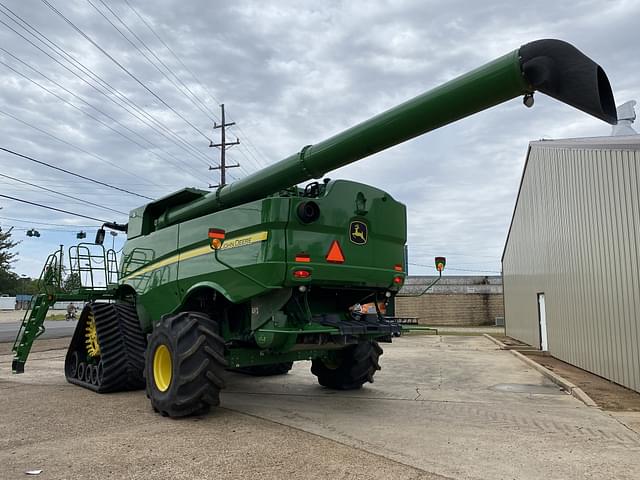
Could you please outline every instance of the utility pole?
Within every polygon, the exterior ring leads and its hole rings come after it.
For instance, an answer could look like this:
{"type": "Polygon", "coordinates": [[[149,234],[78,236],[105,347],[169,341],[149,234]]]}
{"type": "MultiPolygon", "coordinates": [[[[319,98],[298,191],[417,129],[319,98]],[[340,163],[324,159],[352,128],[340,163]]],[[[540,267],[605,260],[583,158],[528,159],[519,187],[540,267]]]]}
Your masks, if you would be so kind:
{"type": "Polygon", "coordinates": [[[218,185],[209,185],[209,188],[213,188],[226,185],[226,169],[239,167],[239,164],[229,165],[226,164],[226,150],[234,145],[238,145],[240,142],[236,136],[236,142],[226,142],[226,127],[235,125],[235,122],[226,123],[225,118],[225,108],[224,104],[221,104],[221,124],[214,123],[214,129],[221,129],[221,143],[214,144],[212,141],[209,146],[220,148],[221,155],[220,160],[220,166],[209,167],[209,170],[220,170],[220,181],[218,185]]]}

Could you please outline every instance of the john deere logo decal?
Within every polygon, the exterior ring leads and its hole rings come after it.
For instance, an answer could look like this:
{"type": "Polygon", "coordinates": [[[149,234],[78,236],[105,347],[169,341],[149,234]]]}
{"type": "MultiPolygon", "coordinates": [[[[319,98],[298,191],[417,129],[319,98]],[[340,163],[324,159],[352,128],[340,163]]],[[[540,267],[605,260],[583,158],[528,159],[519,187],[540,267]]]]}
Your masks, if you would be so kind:
{"type": "Polygon", "coordinates": [[[363,245],[367,243],[368,235],[367,225],[363,222],[359,221],[352,221],[350,225],[349,235],[351,242],[359,245],[363,245]]]}

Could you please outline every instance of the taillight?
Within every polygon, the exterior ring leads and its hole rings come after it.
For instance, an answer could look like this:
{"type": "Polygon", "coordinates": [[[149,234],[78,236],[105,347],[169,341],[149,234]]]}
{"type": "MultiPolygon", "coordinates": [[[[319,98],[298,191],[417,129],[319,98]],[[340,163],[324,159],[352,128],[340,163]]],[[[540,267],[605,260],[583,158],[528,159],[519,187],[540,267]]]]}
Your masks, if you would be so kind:
{"type": "Polygon", "coordinates": [[[397,277],[394,277],[393,282],[398,285],[402,284],[403,282],[403,277],[399,276],[395,276],[397,277]]]}
{"type": "Polygon", "coordinates": [[[404,271],[403,270],[403,266],[401,264],[398,264],[394,265],[394,270],[400,272],[404,271]]]}
{"type": "Polygon", "coordinates": [[[307,270],[303,270],[299,269],[301,270],[294,270],[293,272],[293,276],[294,278],[303,279],[309,278],[311,276],[311,272],[307,270]]]}
{"type": "Polygon", "coordinates": [[[308,254],[302,253],[298,253],[295,257],[295,261],[298,262],[308,263],[311,262],[310,255],[308,254]]]}

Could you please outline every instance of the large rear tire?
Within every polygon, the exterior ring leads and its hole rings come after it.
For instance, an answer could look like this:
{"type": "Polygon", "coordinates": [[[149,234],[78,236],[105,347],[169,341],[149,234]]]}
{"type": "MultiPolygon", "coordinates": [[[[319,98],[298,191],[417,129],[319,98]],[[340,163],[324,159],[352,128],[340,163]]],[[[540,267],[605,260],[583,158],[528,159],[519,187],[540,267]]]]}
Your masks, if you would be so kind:
{"type": "Polygon", "coordinates": [[[282,362],[277,364],[264,365],[252,366],[235,369],[234,371],[245,374],[253,376],[269,376],[282,375],[288,373],[291,369],[293,365],[293,362],[282,362]]]}
{"type": "Polygon", "coordinates": [[[177,417],[206,413],[211,407],[219,405],[219,393],[225,387],[224,374],[227,364],[224,355],[224,340],[218,333],[218,324],[208,316],[197,312],[183,312],[178,314],[165,316],[155,327],[150,337],[146,353],[145,375],[146,379],[146,391],[154,409],[164,416],[177,417]]]}
{"type": "Polygon", "coordinates": [[[360,389],[364,383],[369,382],[373,383],[373,377],[376,371],[380,369],[379,358],[383,351],[376,341],[365,341],[348,347],[341,351],[336,365],[326,364],[322,359],[316,359],[312,361],[311,372],[317,376],[319,384],[325,387],[338,390],[351,390],[360,389]]]}

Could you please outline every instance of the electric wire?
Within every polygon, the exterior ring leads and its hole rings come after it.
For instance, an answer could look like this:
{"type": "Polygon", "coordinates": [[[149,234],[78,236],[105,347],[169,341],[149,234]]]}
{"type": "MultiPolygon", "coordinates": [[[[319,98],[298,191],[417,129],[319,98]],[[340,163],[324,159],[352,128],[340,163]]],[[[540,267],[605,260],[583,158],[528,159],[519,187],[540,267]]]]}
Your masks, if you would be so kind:
{"type": "MultiPolygon", "coordinates": [[[[61,57],[66,61],[70,63],[73,67],[78,69],[84,74],[88,76],[93,80],[101,83],[105,83],[101,78],[96,76],[93,72],[88,69],[73,57],[69,55],[66,51],[53,42],[47,37],[27,22],[14,12],[0,2],[0,7],[6,10],[13,16],[19,20],[22,24],[18,23],[14,18],[9,17],[5,12],[0,12],[2,13],[13,22],[28,33],[45,46],[61,57]],[[36,37],[36,34],[41,37],[45,39],[50,45],[46,43],[40,38],[36,37]]],[[[18,35],[33,46],[53,60],[68,71],[95,90],[99,93],[107,98],[118,106],[134,116],[140,121],[146,125],[150,127],[149,122],[139,116],[133,112],[129,108],[130,100],[124,97],[124,101],[128,103],[126,106],[117,101],[91,83],[63,64],[30,40],[10,26],[0,20],[0,23],[4,24],[8,28],[18,35]]],[[[51,81],[59,87],[78,98],[85,103],[87,103],[90,107],[94,107],[89,104],[81,98],[71,92],[63,87],[58,83],[53,81],[49,78],[45,76],[49,81],[51,81]]],[[[197,151],[195,152],[203,158],[203,162],[208,165],[210,164],[210,159],[202,154],[201,152],[197,151]]],[[[147,112],[141,111],[141,114],[145,115],[151,122],[158,123],[157,119],[150,116],[147,112]]],[[[145,141],[149,142],[148,140],[130,129],[127,129],[145,141]]],[[[148,46],[149,45],[144,44],[147,49],[157,58],[162,61],[148,46]]],[[[247,174],[249,173],[245,166],[242,164],[240,170],[247,174]]],[[[180,80],[183,85],[188,89],[188,86],[181,81],[175,72],[172,71],[173,75],[180,80]]],[[[23,62],[9,52],[5,50],[6,53],[15,58],[22,63],[25,64],[25,62],[23,62]]],[[[168,131],[168,133],[175,136],[176,135],[161,124],[161,128],[164,127],[163,129],[168,131]]],[[[175,144],[175,140],[166,136],[163,132],[158,132],[167,138],[175,144]]],[[[246,158],[243,150],[240,150],[240,153],[246,158]]],[[[114,90],[109,84],[108,87],[101,87],[107,89],[111,87],[111,90],[114,90]]],[[[201,175],[195,175],[196,178],[200,179],[201,175]]],[[[117,95],[121,92],[110,92],[117,95]]],[[[97,109],[100,113],[104,114],[104,112],[99,109],[97,109]]],[[[231,175],[232,179],[236,179],[235,175],[231,175]]],[[[195,148],[191,145],[187,144],[188,147],[195,148]]],[[[167,152],[166,153],[174,158],[176,158],[167,152]]],[[[181,138],[177,137],[181,141],[185,141],[181,138]]],[[[28,124],[33,128],[37,128],[32,125],[28,124]]],[[[163,62],[166,67],[170,69],[167,65],[163,62]]],[[[154,35],[158,35],[153,30],[154,35]]],[[[205,105],[203,101],[199,101],[204,105],[205,105]]],[[[137,106],[133,104],[135,109],[137,106]]],[[[114,121],[113,117],[109,117],[114,121]]],[[[58,138],[59,141],[64,141],[58,138]]],[[[177,145],[182,148],[182,145],[177,145]]],[[[34,68],[27,65],[27,67],[34,68]]],[[[135,32],[128,29],[133,33],[135,32]]],[[[46,132],[42,132],[46,134],[46,132]]]]}
{"type": "Polygon", "coordinates": [[[22,199],[10,196],[4,194],[0,194],[0,197],[24,203],[43,208],[75,216],[83,218],[97,221],[103,223],[108,223],[109,221],[89,216],[80,214],[66,210],[60,209],[53,207],[22,199]]]}
{"type": "MultiPolygon", "coordinates": [[[[447,250],[447,254],[454,256],[469,257],[478,258],[476,257],[496,259],[500,257],[500,255],[480,255],[464,254],[456,252],[451,252],[447,250]]],[[[421,243],[408,243],[408,247],[412,249],[415,247],[424,247],[428,248],[432,250],[437,250],[433,246],[433,244],[421,243]]]]}
{"type": "MultiPolygon", "coordinates": [[[[59,142],[69,146],[104,163],[113,167],[121,171],[137,178],[140,178],[140,176],[100,156],[90,152],[49,132],[21,119],[14,115],[1,109],[0,110],[0,114],[7,116],[24,125],[38,131],[59,142]]],[[[161,188],[162,187],[154,182],[144,179],[143,179],[146,184],[161,188]]]]}
{"type": "MultiPolygon", "coordinates": [[[[128,0],[124,1],[132,11],[171,54],[177,61],[191,76],[202,89],[212,100],[218,104],[221,103],[209,90],[199,78],[179,57],[175,52],[162,38],[149,23],[131,4],[128,0]]],[[[268,162],[264,160],[265,157],[253,143],[247,135],[242,129],[240,125],[236,125],[246,143],[254,149],[258,155],[258,158],[247,147],[247,152],[253,157],[254,161],[253,161],[258,169],[268,166],[268,162]]],[[[205,107],[216,120],[220,118],[206,106],[206,103],[202,102],[205,107]]],[[[242,148],[239,151],[244,152],[242,148]]],[[[243,152],[243,156],[247,156],[243,152]]]]}
{"type": "MultiPolygon", "coordinates": [[[[159,72],[182,94],[193,104],[205,114],[208,116],[207,112],[196,102],[192,98],[185,94],[178,84],[161,69],[130,39],[90,0],[86,0],[111,26],[131,45],[159,72]]],[[[132,33],[134,37],[140,41],[139,37],[118,17],[110,7],[100,0],[103,5],[113,14],[128,31],[132,33]]],[[[208,158],[202,161],[209,167],[210,162],[208,158]]]]}
{"type": "Polygon", "coordinates": [[[48,167],[68,174],[85,180],[97,184],[116,190],[132,195],[150,200],[154,200],[153,198],[140,194],[97,180],[85,176],[60,167],[58,167],[48,163],[14,151],[0,146],[0,150],[5,152],[48,167]]]}
{"type": "MultiPolygon", "coordinates": [[[[139,13],[130,3],[128,0],[124,0],[127,5],[134,13],[173,56],[181,65],[185,70],[189,72],[194,79],[199,83],[201,87],[205,90],[204,86],[196,76],[182,61],[169,46],[156,32],[152,27],[139,13]]],[[[212,111],[204,104],[205,107],[209,112],[212,117],[218,119],[217,115],[212,111]]],[[[211,98],[215,100],[213,96],[207,92],[211,98]]]]}
{"type": "Polygon", "coordinates": [[[43,3],[61,18],[79,34],[88,41],[116,65],[131,78],[176,115],[180,118],[193,129],[207,140],[211,142],[210,138],[188,120],[145,84],[135,75],[111,55],[95,41],[57,9],[46,0],[40,0],[43,3]]]}
{"type": "MultiPolygon", "coordinates": [[[[39,184],[43,184],[51,188],[63,189],[63,193],[72,193],[77,190],[77,186],[58,178],[49,180],[38,177],[32,176],[32,180],[37,180],[39,184]]],[[[99,196],[105,196],[109,195],[122,197],[122,194],[116,191],[101,191],[99,196]]],[[[0,185],[9,185],[19,189],[21,187],[11,182],[0,180],[0,185]]],[[[113,183],[113,185],[120,186],[135,186],[135,184],[129,184],[113,183]]],[[[162,187],[162,192],[166,192],[167,188],[162,187]]],[[[169,186],[173,188],[173,185],[169,186]]]]}
{"type": "MultiPolygon", "coordinates": [[[[38,41],[100,86],[106,93],[95,85],[79,75],[13,28],[0,19],[0,23],[4,25],[27,42],[89,86],[147,126],[151,129],[191,155],[198,156],[208,163],[209,159],[204,154],[168,127],[98,75],[57,44],[10,9],[0,2],[0,8],[9,12],[11,16],[4,12],[0,12],[38,41]],[[109,94],[115,95],[112,98],[109,94]],[[160,128],[161,132],[155,129],[160,128]]],[[[168,152],[163,151],[174,159],[178,159],[168,152]]]]}
{"type": "MultiPolygon", "coordinates": [[[[471,269],[463,269],[452,267],[447,267],[447,270],[455,271],[468,272],[491,273],[497,274],[501,274],[503,272],[493,270],[471,269]]],[[[410,265],[435,269],[435,266],[431,265],[427,265],[409,262],[407,263],[410,265]]]]}
{"type": "MultiPolygon", "coordinates": [[[[119,131],[97,117],[83,110],[77,106],[48,88],[4,62],[0,60],[0,63],[18,75],[27,80],[71,107],[88,117],[99,123],[108,129],[128,140],[163,161],[166,161],[170,163],[175,167],[179,169],[182,168],[167,159],[164,159],[155,152],[148,149],[137,141],[129,136],[119,131]]],[[[185,172],[196,179],[200,180],[198,173],[185,172]]],[[[189,166],[185,164],[185,168],[189,166]]]]}
{"type": "Polygon", "coordinates": [[[0,216],[0,219],[8,220],[21,223],[40,225],[56,226],[60,227],[81,228],[95,228],[97,225],[78,225],[62,224],[42,222],[31,220],[18,219],[10,217],[0,216]]]}
{"type": "MultiPolygon", "coordinates": [[[[48,228],[36,227],[39,232],[43,231],[44,232],[55,232],[75,234],[79,233],[79,230],[83,229],[62,229],[48,228]]],[[[28,228],[26,227],[18,227],[12,226],[14,231],[28,231],[35,227],[28,228]]],[[[99,224],[98,226],[94,226],[90,227],[91,229],[95,228],[96,229],[100,228],[99,224]]]]}
{"type": "Polygon", "coordinates": [[[129,43],[155,68],[168,80],[195,106],[206,116],[212,120],[214,119],[209,112],[202,105],[202,103],[184,83],[179,78],[147,45],[122,19],[113,9],[106,4],[104,0],[98,0],[117,20],[152,56],[168,71],[172,74],[191,95],[187,95],[181,87],[161,69],[133,42],[109,19],[97,7],[91,0],[86,1],[117,30],[116,31],[129,43]]]}
{"type": "Polygon", "coordinates": [[[80,198],[42,186],[20,179],[4,174],[0,173],[0,177],[6,178],[11,180],[31,186],[51,193],[78,201],[82,203],[90,205],[124,215],[127,215],[127,213],[122,211],[117,210],[80,198]]]}
{"type": "MultiPolygon", "coordinates": [[[[155,144],[125,125],[106,112],[88,102],[83,98],[72,92],[34,67],[25,62],[5,49],[0,46],[0,51],[4,52],[11,57],[34,72],[38,74],[87,106],[108,118],[116,124],[135,135],[143,141],[147,142],[150,146],[161,150],[159,146],[155,144]]],[[[140,147],[145,149],[148,148],[135,141],[130,137],[119,132],[119,131],[93,116],[89,115],[91,118],[140,147]]],[[[52,91],[46,89],[41,85],[36,82],[32,82],[52,94],[52,91]]],[[[191,167],[183,161],[179,160],[186,169],[191,167]]],[[[74,106],[67,101],[56,95],[56,97],[68,104],[74,106]]],[[[75,108],[87,115],[87,113],[75,106],[75,108]]],[[[199,178],[197,173],[194,172],[194,178],[199,178]]],[[[31,81],[27,76],[23,75],[23,77],[31,81]]],[[[6,66],[8,65],[0,61],[0,62],[6,66]]],[[[179,168],[178,166],[172,163],[175,167],[179,168]]],[[[162,161],[162,158],[158,156],[162,161]]]]}

